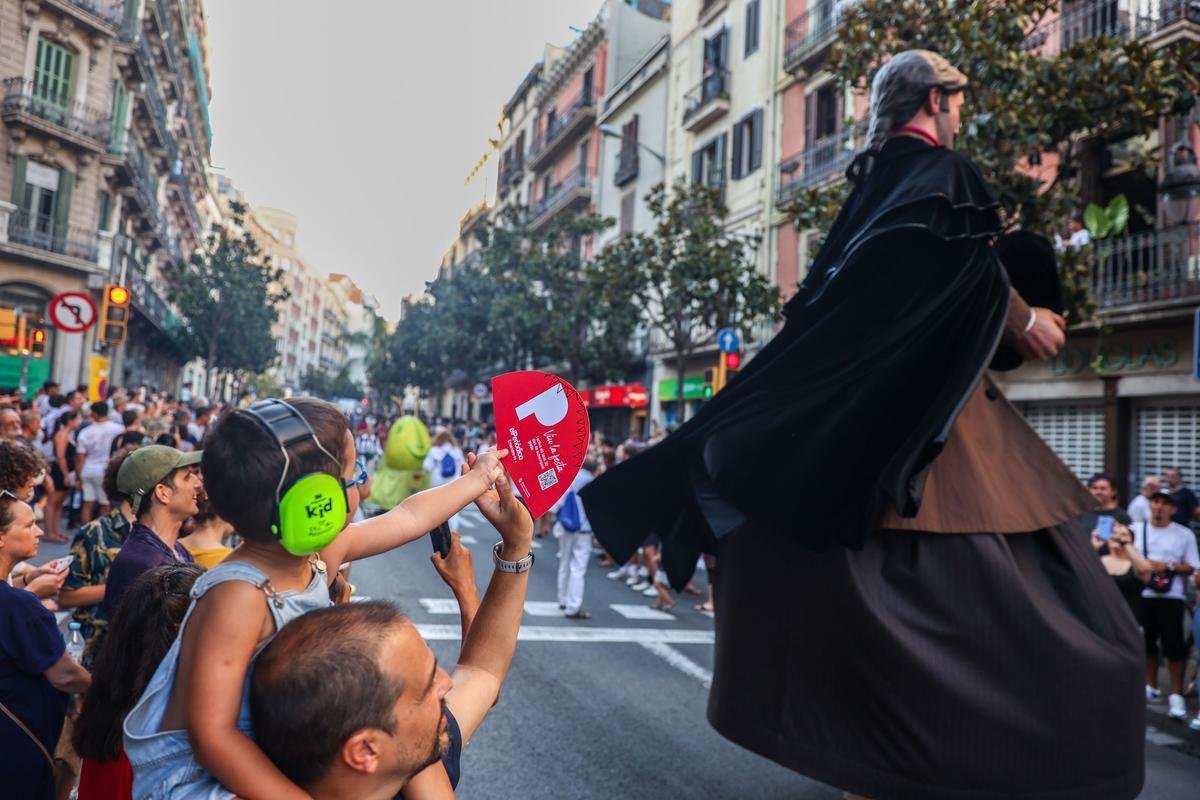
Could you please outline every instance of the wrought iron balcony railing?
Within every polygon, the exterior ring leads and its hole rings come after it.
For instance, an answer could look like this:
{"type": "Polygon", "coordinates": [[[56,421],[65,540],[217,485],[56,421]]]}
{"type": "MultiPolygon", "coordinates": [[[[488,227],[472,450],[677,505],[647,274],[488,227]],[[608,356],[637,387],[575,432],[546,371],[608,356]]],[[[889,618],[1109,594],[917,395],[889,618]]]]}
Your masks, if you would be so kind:
{"type": "Polygon", "coordinates": [[[57,254],[85,260],[93,263],[98,261],[98,237],[96,231],[84,227],[56,221],[53,217],[33,213],[22,209],[10,214],[8,235],[9,241],[57,254]]]}
{"type": "Polygon", "coordinates": [[[618,154],[617,164],[614,181],[617,186],[623,186],[636,178],[639,172],[639,155],[636,145],[629,147],[623,147],[618,154]]]}
{"type": "Polygon", "coordinates": [[[4,80],[5,93],[0,109],[4,113],[26,113],[49,123],[58,129],[102,143],[108,138],[109,118],[97,110],[89,108],[64,96],[49,92],[36,85],[35,81],[21,77],[13,77],[4,80]]]}
{"type": "Polygon", "coordinates": [[[562,198],[574,190],[588,187],[589,181],[586,166],[580,166],[560,182],[552,186],[547,194],[539,199],[536,205],[532,208],[531,217],[536,218],[553,208],[562,198]]]}
{"type": "Polygon", "coordinates": [[[581,91],[562,112],[551,121],[540,135],[534,139],[530,152],[531,157],[545,149],[565,130],[569,127],[576,118],[588,109],[594,109],[594,99],[591,91],[581,91]]]}
{"type": "Polygon", "coordinates": [[[1200,299],[1200,221],[1185,225],[1098,240],[1087,246],[1086,255],[1091,264],[1089,288],[1100,310],[1110,310],[1123,305],[1168,301],[1184,298],[1200,299]]]}
{"type": "Polygon", "coordinates": [[[1025,50],[1048,56],[1056,55],[1079,42],[1094,38],[1105,37],[1126,41],[1151,37],[1172,26],[1185,21],[1200,24],[1200,3],[1195,0],[1128,0],[1121,2],[1114,0],[1087,0],[1087,2],[1064,4],[1062,13],[1035,26],[1026,37],[1023,46],[1025,50]]]}
{"type": "Polygon", "coordinates": [[[836,175],[844,170],[854,158],[867,129],[867,122],[861,121],[832,134],[818,139],[799,153],[785,159],[777,165],[777,204],[784,204],[800,191],[836,175]]]}
{"type": "Polygon", "coordinates": [[[719,99],[728,100],[729,94],[730,74],[728,70],[721,69],[712,71],[704,77],[702,81],[685,95],[684,102],[685,109],[683,119],[685,123],[690,119],[696,116],[711,103],[719,99]]]}
{"type": "Polygon", "coordinates": [[[69,4],[77,7],[102,20],[115,28],[121,25],[124,13],[125,0],[119,0],[115,2],[103,0],[65,0],[69,4]]]}
{"type": "Polygon", "coordinates": [[[784,66],[787,70],[794,69],[821,50],[823,45],[832,40],[844,11],[851,3],[828,0],[817,0],[809,3],[807,10],[785,27],[784,66]]]}

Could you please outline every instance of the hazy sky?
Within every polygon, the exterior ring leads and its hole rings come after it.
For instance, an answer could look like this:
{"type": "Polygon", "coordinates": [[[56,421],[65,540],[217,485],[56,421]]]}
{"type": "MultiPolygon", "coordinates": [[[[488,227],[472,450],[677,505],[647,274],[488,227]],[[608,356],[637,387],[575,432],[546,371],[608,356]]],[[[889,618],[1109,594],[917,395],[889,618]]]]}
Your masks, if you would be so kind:
{"type": "Polygon", "coordinates": [[[468,187],[463,182],[487,148],[502,107],[548,43],[567,45],[597,14],[601,0],[346,0],[323,4],[286,0],[205,0],[212,88],[213,162],[243,190],[252,205],[284,208],[298,216],[298,244],[308,261],[322,273],[345,272],[380,300],[386,317],[397,316],[401,295],[423,289],[457,233],[457,220],[487,191],[495,194],[495,157],[468,187]]]}

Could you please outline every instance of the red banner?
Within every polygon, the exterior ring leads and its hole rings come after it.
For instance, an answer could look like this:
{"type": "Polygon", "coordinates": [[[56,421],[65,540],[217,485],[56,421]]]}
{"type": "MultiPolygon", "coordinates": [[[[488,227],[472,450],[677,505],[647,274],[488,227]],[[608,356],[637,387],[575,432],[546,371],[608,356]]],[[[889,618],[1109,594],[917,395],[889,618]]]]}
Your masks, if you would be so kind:
{"type": "Polygon", "coordinates": [[[539,371],[522,371],[497,376],[491,381],[498,446],[510,452],[504,460],[510,479],[535,519],[540,518],[566,493],[584,461],[590,434],[589,420],[580,394],[572,386],[556,376],[539,371]]]}
{"type": "Polygon", "coordinates": [[[632,408],[645,408],[648,404],[648,392],[642,384],[638,383],[602,386],[583,390],[579,392],[585,406],[591,408],[625,407],[632,408]]]}

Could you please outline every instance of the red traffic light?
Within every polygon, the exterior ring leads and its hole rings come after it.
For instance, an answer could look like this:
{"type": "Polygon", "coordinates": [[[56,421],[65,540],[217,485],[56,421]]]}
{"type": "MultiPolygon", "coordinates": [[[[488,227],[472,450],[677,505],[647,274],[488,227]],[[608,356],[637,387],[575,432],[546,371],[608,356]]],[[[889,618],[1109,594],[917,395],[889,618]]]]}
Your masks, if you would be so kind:
{"type": "Polygon", "coordinates": [[[123,305],[127,303],[129,299],[129,292],[127,288],[120,286],[110,286],[108,292],[108,301],[113,304],[118,305],[123,305]]]}
{"type": "Polygon", "coordinates": [[[740,366],[741,358],[740,353],[733,352],[725,354],[725,365],[727,369],[737,370],[740,366]]]}

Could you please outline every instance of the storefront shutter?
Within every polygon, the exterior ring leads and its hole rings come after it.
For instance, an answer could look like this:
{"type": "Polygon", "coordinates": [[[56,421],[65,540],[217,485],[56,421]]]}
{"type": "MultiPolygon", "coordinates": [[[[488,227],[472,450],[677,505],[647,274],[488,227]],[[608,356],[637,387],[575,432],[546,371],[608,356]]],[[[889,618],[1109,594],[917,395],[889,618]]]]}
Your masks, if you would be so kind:
{"type": "Polygon", "coordinates": [[[1031,403],[1025,405],[1022,409],[1030,424],[1047,443],[1081,480],[1085,480],[1093,474],[1104,471],[1104,424],[1103,411],[1099,404],[1051,404],[1031,403]]]}
{"type": "Polygon", "coordinates": [[[1134,485],[1139,486],[1143,478],[1150,475],[1162,476],[1167,467],[1179,467],[1187,484],[1194,488],[1200,484],[1200,402],[1179,402],[1165,405],[1142,405],[1135,409],[1135,466],[1134,485]]]}

